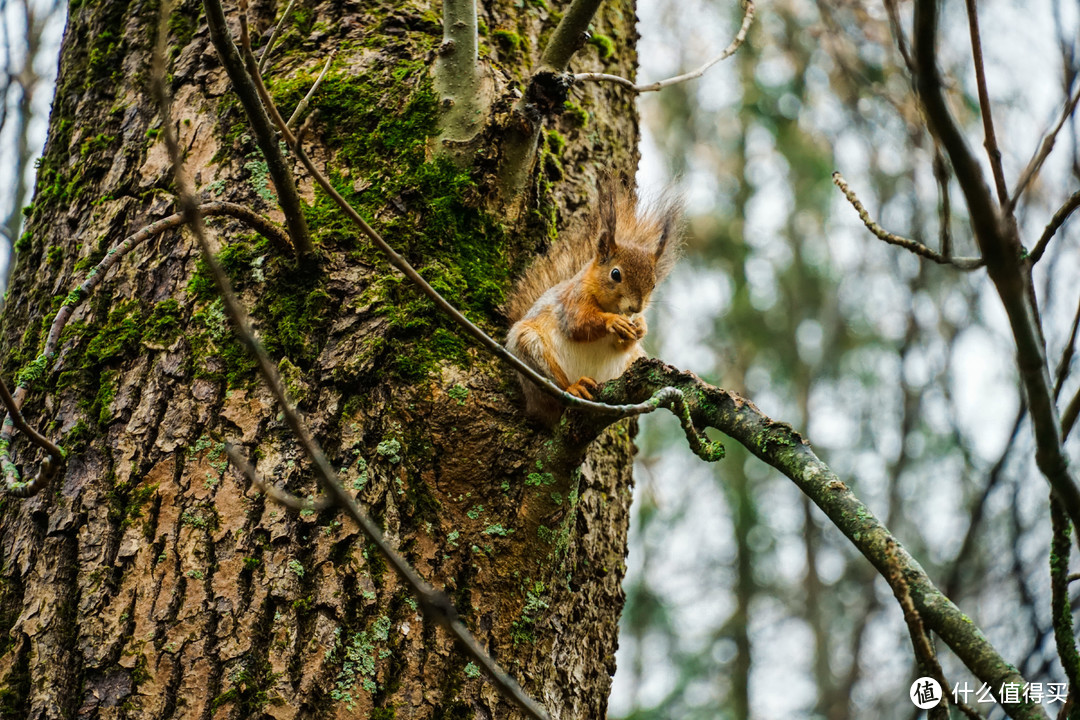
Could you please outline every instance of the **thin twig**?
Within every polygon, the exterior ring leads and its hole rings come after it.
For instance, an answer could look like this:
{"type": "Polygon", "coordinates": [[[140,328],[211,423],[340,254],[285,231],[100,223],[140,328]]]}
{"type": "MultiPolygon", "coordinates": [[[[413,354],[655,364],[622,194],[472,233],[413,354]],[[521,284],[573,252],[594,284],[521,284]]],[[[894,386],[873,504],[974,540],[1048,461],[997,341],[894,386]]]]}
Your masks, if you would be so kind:
{"type": "Polygon", "coordinates": [[[16,497],[29,497],[49,485],[52,479],[64,463],[66,456],[65,451],[40,434],[26,422],[21,413],[19,405],[12,396],[6,384],[0,378],[0,398],[8,411],[4,421],[3,429],[7,437],[2,442],[3,454],[0,458],[0,465],[4,465],[5,475],[5,492],[16,497]],[[30,482],[21,486],[17,484],[18,480],[17,470],[7,457],[11,426],[18,428],[28,439],[47,453],[40,465],[37,474],[30,482]]]}
{"type": "Polygon", "coordinates": [[[1053,396],[1056,403],[1058,401],[1064,383],[1068,376],[1071,366],[1071,362],[1075,352],[1075,345],[1078,333],[1080,330],[1080,304],[1079,302],[1074,317],[1069,336],[1056,369],[1053,396]]]}
{"type": "Polygon", "coordinates": [[[746,0],[744,16],[739,30],[735,37],[727,47],[719,54],[698,68],[690,72],[648,84],[638,85],[627,79],[619,76],[601,73],[579,73],[574,75],[574,82],[610,82],[623,86],[636,93],[653,92],[683,82],[699,78],[713,66],[734,54],[744,42],[755,15],[756,10],[753,0],[746,0]]]}
{"type": "Polygon", "coordinates": [[[900,19],[898,8],[895,0],[885,0],[885,3],[892,33],[895,39],[897,46],[905,65],[910,73],[914,76],[916,72],[915,64],[911,56],[900,19]]]}
{"type": "Polygon", "coordinates": [[[33,428],[27,424],[21,413],[20,408],[16,403],[4,381],[0,378],[0,397],[9,414],[5,421],[11,423],[28,437],[33,443],[47,452],[58,462],[63,460],[66,454],[62,449],[40,434],[33,428]]]}
{"type": "Polygon", "coordinates": [[[225,443],[225,449],[234,466],[254,485],[262,492],[276,502],[289,508],[300,511],[312,511],[319,512],[333,506],[334,502],[326,497],[316,500],[301,498],[280,488],[265,480],[245,458],[236,446],[230,443],[225,443]]]}
{"type": "Polygon", "coordinates": [[[1061,426],[1061,441],[1064,442],[1069,436],[1076,422],[1078,416],[1080,416],[1080,389],[1078,389],[1062,413],[1061,426]]]}
{"type": "Polygon", "coordinates": [[[260,74],[265,72],[272,51],[293,6],[297,0],[290,0],[275,27],[261,55],[258,66],[260,74]]]}
{"type": "Polygon", "coordinates": [[[1004,206],[1008,200],[1008,192],[1002,167],[1002,156],[997,144],[985,74],[984,64],[976,5],[976,0],[966,0],[967,11],[979,100],[985,135],[984,145],[988,154],[999,201],[1004,206]]]}
{"type": "Polygon", "coordinates": [[[1038,242],[1029,254],[1028,259],[1031,264],[1037,263],[1044,253],[1049,243],[1059,229],[1080,205],[1080,191],[1077,191],[1059,208],[1045,228],[1038,242]]]}
{"type": "MultiPolygon", "coordinates": [[[[288,398],[276,367],[252,332],[246,313],[236,298],[227,275],[213,254],[198,207],[183,169],[182,155],[172,128],[169,100],[165,86],[165,37],[169,0],[164,0],[158,30],[158,41],[155,45],[152,85],[163,119],[163,133],[170,155],[182,211],[198,242],[204,259],[218,287],[225,310],[241,341],[256,358],[260,373],[281,407],[285,419],[312,462],[324,491],[333,501],[347,512],[397,573],[411,588],[425,617],[448,629],[457,639],[467,654],[482,667],[502,694],[534,720],[547,720],[548,716],[483,649],[459,619],[456,610],[446,594],[433,588],[417,574],[404,558],[388,545],[377,526],[346,491],[304,420],[288,398]]],[[[207,7],[217,5],[214,11],[221,12],[217,0],[207,0],[207,7]]]]}
{"type": "Polygon", "coordinates": [[[1040,169],[1042,165],[1053,149],[1057,136],[1067,120],[1072,116],[1080,99],[1080,83],[1077,83],[1076,89],[1067,101],[1055,126],[1043,139],[1034,155],[1021,175],[1006,206],[1006,214],[1011,214],[1028,185],[1040,169]]]}
{"type": "Polygon", "coordinates": [[[965,271],[978,269],[984,265],[983,259],[971,257],[947,257],[933,250],[920,242],[894,234],[884,229],[873,219],[839,172],[834,172],[832,176],[833,182],[842,192],[850,203],[858,213],[865,226],[877,237],[886,243],[901,247],[915,254],[940,264],[951,265],[965,271]]]}
{"type": "Polygon", "coordinates": [[[938,185],[941,202],[939,213],[939,234],[942,257],[951,260],[952,256],[951,209],[949,186],[949,175],[947,162],[942,152],[939,144],[935,142],[935,151],[933,165],[933,172],[938,185]]]}
{"type": "Polygon", "coordinates": [[[314,96],[327,73],[329,69],[335,53],[335,51],[331,51],[327,59],[321,72],[308,92],[296,107],[286,123],[286,126],[292,128],[306,110],[311,100],[314,96]]]}

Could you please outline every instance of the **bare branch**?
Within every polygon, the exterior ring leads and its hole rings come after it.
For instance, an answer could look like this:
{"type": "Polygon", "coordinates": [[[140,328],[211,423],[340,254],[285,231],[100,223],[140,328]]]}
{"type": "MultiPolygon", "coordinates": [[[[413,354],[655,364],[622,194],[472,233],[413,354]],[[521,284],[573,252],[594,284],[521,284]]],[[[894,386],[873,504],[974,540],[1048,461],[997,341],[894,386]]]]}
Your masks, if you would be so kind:
{"type": "Polygon", "coordinates": [[[913,602],[907,582],[899,571],[900,564],[896,555],[899,545],[895,539],[889,538],[886,544],[886,552],[890,561],[892,577],[887,579],[903,611],[904,618],[912,642],[916,660],[922,674],[936,680],[946,692],[940,703],[929,711],[928,715],[931,720],[948,719],[948,706],[954,704],[971,719],[981,718],[977,712],[963,703],[953,703],[948,698],[947,690],[949,686],[921,617],[913,602]]]}
{"type": "Polygon", "coordinates": [[[1067,440],[1076,422],[1078,415],[1080,415],[1080,389],[1078,389],[1062,413],[1061,426],[1061,438],[1062,442],[1067,440]]]}
{"type": "Polygon", "coordinates": [[[942,257],[951,260],[952,256],[951,211],[949,188],[949,176],[947,163],[939,145],[935,141],[935,150],[933,168],[935,179],[938,185],[941,202],[939,213],[939,234],[942,257]]]}
{"type": "Polygon", "coordinates": [[[326,61],[322,70],[316,79],[309,91],[296,107],[286,123],[286,126],[292,128],[306,110],[311,100],[314,96],[327,73],[329,69],[334,56],[335,52],[331,51],[326,61]]]}
{"type": "Polygon", "coordinates": [[[996,186],[999,202],[1004,206],[1008,201],[1008,193],[1001,162],[1002,156],[997,144],[985,74],[984,64],[976,5],[976,0],[966,0],[967,11],[979,100],[985,135],[984,145],[989,157],[990,163],[996,186]]]}
{"type": "Polygon", "coordinates": [[[211,39],[245,111],[252,134],[267,163],[268,172],[274,184],[295,251],[300,257],[310,257],[313,253],[313,246],[302,209],[298,191],[290,169],[285,159],[252,79],[244,69],[244,63],[228,31],[224,14],[220,3],[206,0],[204,4],[211,39]]]}
{"type": "Polygon", "coordinates": [[[1059,229],[1080,205],[1080,191],[1076,191],[1059,209],[1045,228],[1039,240],[1028,257],[1030,263],[1034,264],[1042,257],[1049,243],[1059,229]]]}
{"type": "Polygon", "coordinates": [[[0,465],[5,465],[5,492],[18,497],[27,497],[48,486],[56,472],[60,469],[66,458],[65,451],[40,434],[26,422],[21,414],[19,405],[12,396],[5,382],[0,378],[0,398],[7,409],[7,415],[4,421],[4,432],[10,436],[10,429],[12,425],[20,430],[33,443],[49,454],[43,459],[36,477],[28,484],[21,486],[16,485],[18,476],[14,469],[7,457],[9,440],[5,438],[2,442],[3,456],[0,456],[0,465]]]}
{"type": "Polygon", "coordinates": [[[33,443],[47,452],[58,462],[62,461],[66,454],[62,449],[40,434],[26,423],[20,412],[20,408],[15,402],[5,382],[0,378],[0,398],[7,409],[8,415],[5,421],[11,423],[28,437],[33,443]]]}
{"type": "Polygon", "coordinates": [[[957,258],[948,257],[933,250],[920,242],[891,233],[880,226],[870,215],[841,174],[837,170],[832,176],[834,184],[841,190],[849,202],[858,213],[865,226],[878,238],[889,244],[901,247],[915,254],[940,264],[951,265],[965,271],[978,269],[984,265],[984,261],[980,258],[961,257],[957,258]]]}
{"type": "Polygon", "coordinates": [[[236,446],[230,443],[225,443],[225,449],[232,463],[241,473],[251,483],[274,501],[291,509],[302,511],[321,511],[333,506],[333,501],[324,497],[318,500],[304,499],[290,493],[266,481],[244,457],[236,446]]]}
{"type": "Polygon", "coordinates": [[[889,19],[891,31],[894,37],[899,52],[909,72],[914,76],[916,72],[915,64],[910,54],[907,43],[900,20],[898,8],[895,0],[885,0],[885,5],[889,19]]]}
{"type": "Polygon", "coordinates": [[[574,75],[574,82],[610,82],[623,86],[636,93],[653,92],[683,82],[699,78],[705,74],[711,67],[734,54],[744,42],[755,15],[756,10],[753,0],[745,0],[745,10],[743,19],[738,33],[728,46],[719,54],[695,70],[663,80],[647,84],[639,85],[619,76],[601,73],[579,73],[574,75]]]}
{"type": "Polygon", "coordinates": [[[1050,132],[1045,135],[1036,152],[1021,175],[1006,206],[1006,214],[1011,214],[1028,185],[1041,168],[1042,165],[1053,149],[1058,134],[1066,122],[1073,114],[1080,99],[1080,83],[1078,83],[1072,95],[1067,101],[1057,122],[1050,132]]]}
{"type": "Polygon", "coordinates": [[[286,22],[296,0],[289,0],[278,22],[275,26],[259,60],[258,67],[260,74],[266,70],[272,52],[276,42],[286,22]]]}

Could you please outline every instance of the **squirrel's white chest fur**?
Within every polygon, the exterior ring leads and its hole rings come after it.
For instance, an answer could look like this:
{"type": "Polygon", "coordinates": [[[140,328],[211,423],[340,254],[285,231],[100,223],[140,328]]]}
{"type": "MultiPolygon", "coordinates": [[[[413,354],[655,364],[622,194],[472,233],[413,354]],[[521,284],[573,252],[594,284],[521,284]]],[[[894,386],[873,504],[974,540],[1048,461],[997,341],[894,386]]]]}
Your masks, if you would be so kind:
{"type": "Polygon", "coordinates": [[[590,377],[598,383],[602,383],[620,376],[641,352],[640,345],[636,343],[620,349],[616,345],[614,335],[609,335],[592,342],[578,342],[571,340],[557,343],[556,351],[560,365],[572,383],[581,377],[590,377]]]}

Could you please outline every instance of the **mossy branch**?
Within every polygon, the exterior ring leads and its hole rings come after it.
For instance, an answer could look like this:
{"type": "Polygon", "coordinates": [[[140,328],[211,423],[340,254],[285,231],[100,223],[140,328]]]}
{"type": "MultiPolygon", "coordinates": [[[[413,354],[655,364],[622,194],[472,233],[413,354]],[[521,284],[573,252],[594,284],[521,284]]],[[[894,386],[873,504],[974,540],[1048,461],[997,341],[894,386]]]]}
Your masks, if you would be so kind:
{"type": "MultiPolygon", "coordinates": [[[[1025,682],[1019,671],[1004,659],[975,624],[938,590],[919,563],[911,556],[873,513],[814,452],[807,441],[789,425],[767,417],[749,400],[706,383],[693,374],[679,370],[656,360],[638,360],[623,376],[606,384],[599,393],[603,400],[627,402],[649,397],[663,387],[674,387],[682,393],[688,413],[696,428],[715,428],[746,447],[754,455],[792,480],[892,585],[901,577],[906,587],[893,589],[901,593],[906,589],[925,627],[937,634],[979,679],[996,690],[1005,684],[1025,682]]],[[[1027,720],[1047,718],[1038,703],[1021,701],[1001,703],[1009,717],[1027,720]]],[[[581,430],[581,439],[587,442],[605,427],[600,418],[580,416],[574,419],[581,430]]]]}
{"type": "Polygon", "coordinates": [[[211,40],[242,105],[254,138],[267,163],[268,172],[275,187],[276,192],[296,254],[303,259],[313,255],[313,246],[301,205],[299,193],[294,179],[276,138],[267,111],[259,99],[259,95],[252,77],[247,73],[239,52],[229,33],[221,3],[206,0],[204,4],[211,40]]]}

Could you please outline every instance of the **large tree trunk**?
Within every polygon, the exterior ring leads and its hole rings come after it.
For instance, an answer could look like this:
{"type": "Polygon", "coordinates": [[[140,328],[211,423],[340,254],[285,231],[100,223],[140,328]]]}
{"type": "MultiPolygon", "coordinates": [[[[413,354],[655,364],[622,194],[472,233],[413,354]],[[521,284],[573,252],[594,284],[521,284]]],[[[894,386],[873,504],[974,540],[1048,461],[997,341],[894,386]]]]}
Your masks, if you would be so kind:
{"type": "MultiPolygon", "coordinates": [[[[155,237],[118,262],[95,293],[79,304],[44,378],[28,379],[27,419],[71,453],[64,474],[30,500],[5,499],[1,513],[0,709],[9,718],[233,718],[246,717],[500,718],[517,716],[441,631],[422,621],[411,595],[349,520],[334,512],[295,514],[268,500],[227,465],[223,442],[237,443],[267,477],[304,497],[317,491],[309,465],[231,330],[190,233],[176,229],[155,237]]],[[[222,258],[297,402],[348,485],[418,571],[450,596],[483,645],[557,718],[604,718],[621,604],[633,429],[621,422],[595,442],[578,473],[519,412],[520,394],[510,373],[467,340],[376,254],[299,169],[297,175],[320,258],[318,267],[300,267],[236,220],[210,222],[222,258]]],[[[572,90],[570,111],[549,120],[524,208],[512,226],[489,203],[494,148],[481,151],[469,184],[448,162],[430,160],[438,109],[429,73],[442,33],[438,9],[421,2],[310,3],[300,0],[268,68],[268,85],[286,113],[292,110],[334,48],[334,68],[316,97],[316,161],[426,277],[497,338],[506,331],[499,308],[515,272],[556,233],[581,222],[601,166],[634,173],[638,125],[631,98],[613,85],[572,90]]],[[[35,203],[3,316],[3,377],[11,379],[40,353],[57,307],[112,245],[174,209],[170,168],[147,84],[158,4],[134,0],[72,2],[47,150],[41,161],[35,203]]],[[[199,1],[184,0],[170,24],[173,109],[189,172],[205,199],[245,203],[281,223],[263,164],[210,40],[199,1]]],[[[505,110],[558,18],[545,2],[488,1],[481,6],[481,39],[505,110]]],[[[634,74],[634,5],[609,2],[593,25],[616,44],[608,59],[604,41],[584,47],[577,68],[634,74]]],[[[258,0],[250,12],[259,46],[281,8],[258,0]]],[[[16,434],[12,458],[28,475],[41,455],[16,434]]],[[[225,7],[236,30],[236,5],[225,7]]]]}

